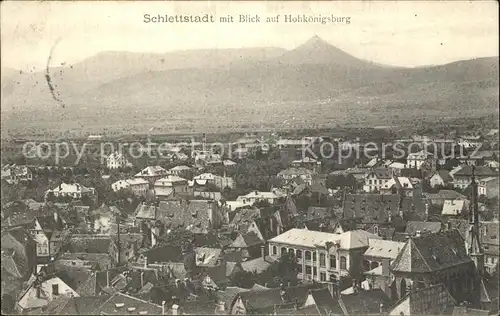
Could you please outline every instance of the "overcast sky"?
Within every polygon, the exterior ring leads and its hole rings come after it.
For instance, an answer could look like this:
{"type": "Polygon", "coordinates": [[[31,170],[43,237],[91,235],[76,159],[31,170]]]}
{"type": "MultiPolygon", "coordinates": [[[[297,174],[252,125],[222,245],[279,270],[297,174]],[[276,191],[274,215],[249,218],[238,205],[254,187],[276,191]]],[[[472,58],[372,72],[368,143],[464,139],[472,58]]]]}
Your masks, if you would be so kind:
{"type": "Polygon", "coordinates": [[[44,67],[52,47],[54,63],[74,63],[102,51],[163,52],[182,49],[255,47],[270,46],[292,49],[316,34],[337,47],[357,57],[385,64],[407,66],[438,64],[475,57],[498,56],[498,1],[463,1],[441,2],[436,1],[420,2],[411,1],[391,2],[380,1],[326,2],[307,3],[303,2],[272,3],[252,2],[243,3],[215,2],[194,3],[190,2],[51,2],[2,2],[1,13],[1,30],[2,66],[23,69],[34,68],[39,71],[44,67]],[[237,23],[193,24],[147,24],[142,21],[145,13],[154,14],[196,14],[213,13],[217,19],[221,16],[244,14],[259,14],[262,18],[281,14],[281,23],[241,24],[237,23]],[[351,16],[350,25],[328,24],[287,24],[283,22],[283,14],[351,16]]]}

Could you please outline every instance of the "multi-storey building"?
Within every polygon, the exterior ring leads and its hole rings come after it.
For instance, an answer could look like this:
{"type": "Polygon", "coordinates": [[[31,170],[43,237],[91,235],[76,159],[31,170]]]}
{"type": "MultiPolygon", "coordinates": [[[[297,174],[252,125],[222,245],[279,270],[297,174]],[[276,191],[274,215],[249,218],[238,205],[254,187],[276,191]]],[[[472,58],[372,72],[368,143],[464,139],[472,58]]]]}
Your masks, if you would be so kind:
{"type": "Polygon", "coordinates": [[[111,185],[113,190],[115,192],[119,191],[123,189],[129,189],[133,194],[138,196],[142,196],[146,195],[147,192],[149,187],[149,182],[141,178],[133,178],[131,179],[121,180],[117,181],[111,185]]]}
{"type": "Polygon", "coordinates": [[[407,159],[406,167],[409,168],[421,169],[424,164],[424,163],[428,163],[431,167],[433,169],[435,169],[437,161],[432,153],[429,152],[425,150],[423,150],[416,153],[412,153],[408,154],[407,159]]]}
{"type": "Polygon", "coordinates": [[[366,192],[380,191],[387,182],[392,179],[392,173],[389,169],[385,168],[377,168],[366,174],[365,179],[365,183],[362,189],[366,192]]]}
{"type": "Polygon", "coordinates": [[[380,237],[361,230],[354,230],[339,234],[328,233],[294,228],[284,233],[269,240],[269,253],[271,257],[278,257],[285,253],[293,253],[297,259],[299,271],[298,278],[304,280],[313,280],[319,282],[327,282],[340,279],[347,276],[359,277],[362,272],[362,257],[368,246],[368,242],[369,238],[380,239],[380,237]]]}
{"type": "Polygon", "coordinates": [[[108,156],[106,160],[106,164],[107,168],[112,169],[124,168],[127,167],[132,166],[132,164],[128,162],[128,161],[124,155],[120,153],[116,152],[108,156]]]}
{"type": "Polygon", "coordinates": [[[95,188],[89,188],[84,186],[77,183],[69,184],[65,183],[61,183],[59,186],[54,189],[46,191],[48,193],[53,193],[55,197],[70,197],[74,199],[80,199],[85,196],[96,199],[96,193],[95,188]]]}

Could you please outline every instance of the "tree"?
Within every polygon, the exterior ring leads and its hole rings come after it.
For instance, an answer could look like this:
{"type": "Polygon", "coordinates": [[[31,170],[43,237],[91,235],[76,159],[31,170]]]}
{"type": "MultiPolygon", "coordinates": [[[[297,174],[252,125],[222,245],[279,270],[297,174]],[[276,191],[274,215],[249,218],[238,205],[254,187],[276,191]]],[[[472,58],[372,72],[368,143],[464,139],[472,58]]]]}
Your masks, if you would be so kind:
{"type": "Polygon", "coordinates": [[[353,175],[349,174],[347,175],[329,175],[327,178],[326,183],[326,187],[331,189],[348,187],[354,189],[356,186],[356,180],[353,175]]]}
{"type": "Polygon", "coordinates": [[[253,273],[243,270],[239,271],[238,271],[232,275],[231,280],[232,284],[235,286],[242,288],[251,288],[255,283],[255,276],[253,273]]]}
{"type": "Polygon", "coordinates": [[[56,197],[52,191],[49,191],[46,196],[46,201],[49,202],[55,202],[56,198],[56,197]]]}
{"type": "Polygon", "coordinates": [[[268,287],[277,287],[283,284],[289,284],[296,285],[298,280],[297,281],[298,267],[297,260],[294,254],[290,253],[283,253],[278,261],[273,263],[262,273],[257,277],[258,283],[263,285],[267,283],[268,287]]]}
{"type": "Polygon", "coordinates": [[[189,245],[191,245],[194,240],[194,234],[191,232],[187,230],[181,229],[176,229],[169,232],[168,231],[159,238],[159,243],[163,245],[169,245],[185,247],[189,245]]]}

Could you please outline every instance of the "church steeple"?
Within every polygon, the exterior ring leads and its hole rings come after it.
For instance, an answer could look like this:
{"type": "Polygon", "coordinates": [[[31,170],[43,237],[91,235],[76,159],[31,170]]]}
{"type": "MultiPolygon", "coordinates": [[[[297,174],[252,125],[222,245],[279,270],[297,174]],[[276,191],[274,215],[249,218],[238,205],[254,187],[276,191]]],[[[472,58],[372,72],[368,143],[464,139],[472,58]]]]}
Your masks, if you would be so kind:
{"type": "Polygon", "coordinates": [[[472,170],[472,180],[471,184],[472,192],[470,204],[469,209],[469,226],[467,240],[467,250],[469,255],[474,262],[480,275],[482,276],[484,272],[484,253],[480,243],[479,234],[479,219],[478,196],[478,192],[477,183],[475,179],[475,169],[473,165],[472,170]]]}

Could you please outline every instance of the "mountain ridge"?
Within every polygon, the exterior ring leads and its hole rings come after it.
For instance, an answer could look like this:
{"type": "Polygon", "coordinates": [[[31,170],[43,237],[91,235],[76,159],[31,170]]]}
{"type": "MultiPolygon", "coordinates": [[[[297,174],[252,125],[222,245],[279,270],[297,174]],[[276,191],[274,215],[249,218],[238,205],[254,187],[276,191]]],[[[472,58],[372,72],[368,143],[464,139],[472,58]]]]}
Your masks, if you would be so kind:
{"type": "Polygon", "coordinates": [[[388,67],[359,59],[319,38],[314,37],[292,50],[269,48],[223,50],[216,52],[209,50],[188,51],[156,55],[151,59],[148,54],[134,53],[116,63],[122,63],[115,73],[111,70],[119,66],[108,61],[117,57],[112,53],[103,52],[98,59],[90,59],[79,64],[52,68],[50,74],[59,98],[64,101],[64,109],[51,97],[43,73],[24,74],[22,82],[2,79],[2,112],[16,113],[12,117],[23,125],[34,112],[38,120],[80,122],[84,125],[113,125],[122,120],[134,128],[159,124],[166,124],[172,129],[200,124],[229,124],[237,126],[252,124],[279,124],[291,117],[301,117],[304,124],[313,124],[330,117],[329,112],[337,114],[336,121],[355,121],[367,116],[381,124],[406,116],[410,118],[445,116],[472,115],[498,112],[498,57],[487,57],[457,61],[437,66],[416,68],[388,67]],[[168,56],[174,65],[159,66],[162,56],[168,56]],[[171,122],[161,123],[161,117],[168,117],[171,122]],[[45,113],[58,113],[57,119],[45,113]],[[148,59],[143,63],[137,62],[142,58],[148,59]]]}

